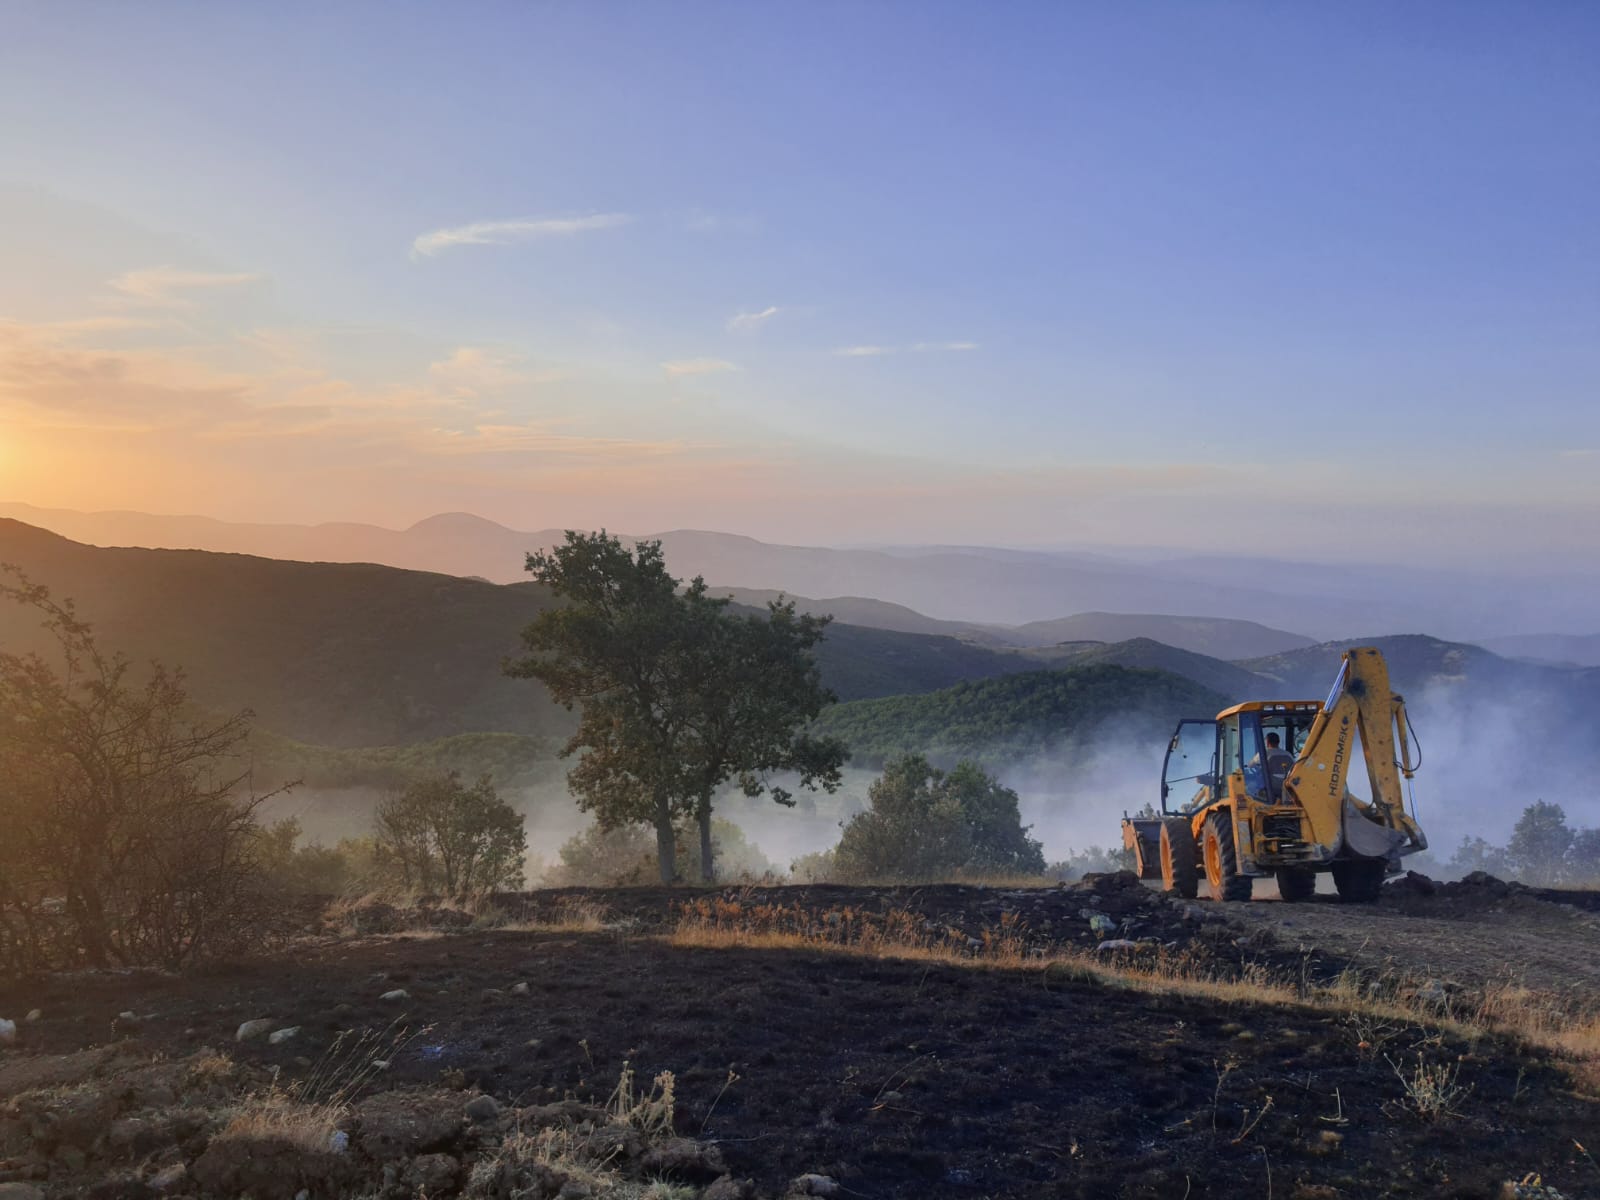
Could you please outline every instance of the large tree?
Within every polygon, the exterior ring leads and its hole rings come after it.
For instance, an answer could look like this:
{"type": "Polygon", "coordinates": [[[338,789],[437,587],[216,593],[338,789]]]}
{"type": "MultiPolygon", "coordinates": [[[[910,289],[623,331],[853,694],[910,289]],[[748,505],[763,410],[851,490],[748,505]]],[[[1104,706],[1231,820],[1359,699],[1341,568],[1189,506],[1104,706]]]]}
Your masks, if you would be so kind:
{"type": "Polygon", "coordinates": [[[803,786],[835,787],[844,750],[837,742],[809,737],[803,728],[831,698],[821,685],[811,653],[827,622],[796,615],[792,604],[775,604],[765,618],[737,618],[696,579],[682,592],[666,568],[659,541],[643,541],[631,550],[613,535],[567,532],[562,546],[527,556],[527,570],[559,600],[523,632],[527,657],[507,665],[509,674],[539,679],[559,704],[581,710],[579,727],[562,752],[581,756],[567,778],[580,803],[606,829],[637,821],[654,826],[661,879],[670,883],[676,874],[674,820],[690,814],[702,825],[702,877],[712,878],[710,825],[714,792],[734,780],[750,795],[770,794],[782,804],[792,801],[788,791],[773,781],[774,774],[793,770],[803,786]]]}
{"type": "Polygon", "coordinates": [[[1567,825],[1565,812],[1560,805],[1540,800],[1526,807],[1516,823],[1506,849],[1507,856],[1513,868],[1522,879],[1531,883],[1548,885],[1561,882],[1565,873],[1566,857],[1574,839],[1574,831],[1567,825]]]}

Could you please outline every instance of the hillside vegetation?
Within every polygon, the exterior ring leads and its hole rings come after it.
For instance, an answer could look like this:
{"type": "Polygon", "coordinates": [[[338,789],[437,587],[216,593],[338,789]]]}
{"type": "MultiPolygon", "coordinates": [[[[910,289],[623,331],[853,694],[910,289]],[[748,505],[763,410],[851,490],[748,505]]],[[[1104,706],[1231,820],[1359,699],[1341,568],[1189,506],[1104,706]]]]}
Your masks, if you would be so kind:
{"type": "MultiPolygon", "coordinates": [[[[254,710],[259,725],[297,741],[328,747],[390,746],[469,733],[504,732],[547,738],[565,737],[573,725],[569,714],[550,703],[540,684],[502,677],[501,662],[519,650],[519,632],[552,601],[544,589],[530,582],[510,585],[369,564],[295,562],[205,551],[93,548],[15,521],[0,519],[0,561],[15,564],[58,596],[73,599],[103,643],[138,663],[154,659],[184,668],[194,702],[217,711],[254,710]]],[[[1030,666],[1018,657],[944,637],[859,628],[835,623],[817,653],[825,683],[845,700],[929,690],[1030,666]]],[[[0,606],[0,644],[17,649],[41,648],[47,641],[28,613],[0,606]]]]}
{"type": "Polygon", "coordinates": [[[842,738],[854,750],[856,765],[874,765],[904,753],[922,753],[938,763],[967,757],[984,764],[1005,765],[1092,732],[1109,717],[1116,717],[1122,732],[1162,734],[1181,716],[1213,714],[1227,703],[1225,696],[1168,672],[1097,665],[1059,670],[1044,670],[964,684],[928,694],[859,701],[835,706],[824,713],[818,723],[819,731],[842,738]]]}

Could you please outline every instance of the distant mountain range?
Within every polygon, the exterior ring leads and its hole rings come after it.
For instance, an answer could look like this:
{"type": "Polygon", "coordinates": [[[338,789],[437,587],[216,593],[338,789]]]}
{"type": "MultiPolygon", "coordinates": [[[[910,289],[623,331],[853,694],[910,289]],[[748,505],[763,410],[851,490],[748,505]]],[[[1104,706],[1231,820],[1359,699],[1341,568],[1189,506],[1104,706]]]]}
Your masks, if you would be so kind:
{"type": "MultiPolygon", "coordinates": [[[[332,746],[388,745],[476,732],[564,735],[572,720],[533,682],[503,678],[500,663],[520,650],[520,630],[551,602],[545,589],[531,582],[505,586],[464,578],[370,564],[307,563],[211,552],[90,547],[12,520],[0,519],[0,562],[15,564],[59,597],[72,598],[103,644],[137,662],[155,659],[186,670],[195,701],[219,711],[251,707],[266,728],[297,740],[332,746]]],[[[825,682],[845,699],[919,692],[1038,666],[1022,656],[946,637],[857,627],[833,624],[818,654],[825,682]]],[[[33,650],[49,644],[31,612],[0,603],[0,647],[33,650]]]]}
{"type": "MultiPolygon", "coordinates": [[[[1590,633],[1600,604],[1600,569],[1558,577],[1429,570],[1399,566],[1316,564],[1261,557],[1175,557],[1157,562],[1098,553],[1027,551],[970,547],[878,550],[771,545],[746,537],[700,530],[659,533],[670,569],[685,578],[701,575],[718,588],[778,589],[799,596],[864,597],[926,615],[922,620],[980,626],[1056,623],[1066,615],[1173,613],[1254,623],[1319,639],[1342,638],[1363,629],[1412,629],[1467,640],[1569,630],[1590,633]]],[[[120,512],[87,514],[0,503],[1,514],[95,545],[206,549],[312,562],[369,562],[508,583],[522,580],[525,554],[559,540],[559,530],[517,531],[466,513],[434,516],[403,531],[350,523],[310,526],[237,524],[202,518],[120,512]]],[[[1025,646],[1083,638],[1083,631],[1065,627],[1020,635],[1025,646]]],[[[1222,655],[1237,653],[1239,645],[1217,641],[1209,650],[1222,655]]],[[[945,628],[890,626],[902,632],[953,633],[945,628]]],[[[1157,636],[1151,629],[1130,629],[1125,636],[1157,636]]],[[[1184,648],[1207,652],[1202,641],[1187,641],[1184,648]]],[[[1257,654],[1287,647],[1254,647],[1257,654]]]]}
{"type": "MultiPolygon", "coordinates": [[[[1340,654],[1351,643],[1379,645],[1428,745],[1428,794],[1446,801],[1452,812],[1498,829],[1531,798],[1557,799],[1588,821],[1600,751],[1588,727],[1600,704],[1600,670],[1510,660],[1481,647],[1417,635],[1367,637],[1286,648],[1233,661],[1144,637],[1016,646],[1019,631],[926,632],[948,626],[882,604],[815,601],[831,611],[914,624],[913,630],[873,628],[836,620],[818,652],[824,678],[846,702],[825,717],[829,727],[858,738],[866,756],[917,746],[996,761],[1094,730],[1097,719],[1114,718],[1119,753],[1159,758],[1160,725],[1180,709],[1197,716],[1242,699],[1322,698],[1332,680],[1340,654]]],[[[0,518],[0,557],[76,603],[106,646],[139,663],[154,659],[186,669],[195,701],[217,712],[253,708],[263,730],[326,747],[402,746],[471,734],[530,734],[548,744],[571,729],[571,715],[553,705],[537,683],[503,678],[501,660],[519,651],[519,631],[551,601],[538,584],[508,585],[371,564],[308,563],[202,551],[97,548],[0,518]]],[[[1304,640],[1244,623],[1087,615],[1049,630],[1115,634],[1146,627],[1235,647],[1234,638],[1304,640]]],[[[482,739],[393,754],[321,760],[304,748],[274,752],[307,775],[393,771],[414,758],[485,755],[482,739]]],[[[0,603],[0,647],[21,651],[47,644],[31,613],[0,603]]],[[[524,772],[541,750],[527,739],[500,744],[489,757],[508,773],[524,772]]]]}

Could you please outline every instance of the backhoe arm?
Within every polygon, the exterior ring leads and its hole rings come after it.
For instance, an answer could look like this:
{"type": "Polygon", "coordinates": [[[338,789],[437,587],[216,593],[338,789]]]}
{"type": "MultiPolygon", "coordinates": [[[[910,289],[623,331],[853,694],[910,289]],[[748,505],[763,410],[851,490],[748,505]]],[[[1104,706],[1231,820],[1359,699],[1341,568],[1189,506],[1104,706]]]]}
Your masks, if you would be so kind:
{"type": "Polygon", "coordinates": [[[1401,779],[1413,777],[1403,698],[1391,691],[1386,663],[1379,649],[1363,646],[1346,652],[1331,692],[1317,716],[1284,785],[1286,797],[1298,803],[1305,813],[1310,835],[1328,857],[1343,850],[1360,857],[1389,857],[1426,848],[1426,837],[1406,810],[1401,779]],[[1372,802],[1364,805],[1348,792],[1348,782],[1358,747],[1365,760],[1372,802]]]}

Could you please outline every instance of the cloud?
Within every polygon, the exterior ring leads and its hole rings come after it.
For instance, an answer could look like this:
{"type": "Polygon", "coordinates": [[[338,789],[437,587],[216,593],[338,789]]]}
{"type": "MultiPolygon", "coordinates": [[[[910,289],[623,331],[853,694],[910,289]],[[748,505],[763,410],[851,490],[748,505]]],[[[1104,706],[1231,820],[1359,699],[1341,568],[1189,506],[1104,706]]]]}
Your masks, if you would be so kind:
{"type": "Polygon", "coordinates": [[[835,356],[852,357],[871,357],[907,353],[950,352],[971,351],[979,348],[979,343],[967,341],[952,341],[948,342],[922,342],[899,346],[890,346],[869,344],[840,348],[832,352],[835,356]]]}
{"type": "Polygon", "coordinates": [[[183,293],[242,287],[259,282],[264,277],[251,273],[211,273],[164,267],[132,270],[111,280],[110,287],[126,296],[146,303],[161,305],[183,305],[189,303],[183,293]]]}
{"type": "Polygon", "coordinates": [[[634,220],[630,214],[604,213],[577,217],[557,218],[531,218],[476,222],[460,226],[440,229],[420,235],[412,242],[412,258],[433,256],[445,250],[466,245],[512,244],[518,242],[558,237],[568,237],[581,233],[618,227],[634,220]]]}
{"type": "Polygon", "coordinates": [[[736,364],[724,360],[709,358],[697,358],[692,359],[661,362],[661,369],[670,376],[691,376],[740,370],[736,364]]]}
{"type": "Polygon", "coordinates": [[[728,320],[727,327],[730,332],[741,333],[754,333],[781,310],[776,306],[770,306],[757,312],[741,312],[728,320]]]}
{"type": "Polygon", "coordinates": [[[431,378],[449,391],[463,395],[473,395],[500,390],[530,380],[530,376],[517,367],[520,360],[517,356],[484,347],[463,346],[456,348],[448,358],[430,364],[428,369],[431,378]]]}
{"type": "Polygon", "coordinates": [[[1593,448],[1577,448],[1558,451],[1557,456],[1563,458],[1583,459],[1595,457],[1600,454],[1600,450],[1593,448]]]}

